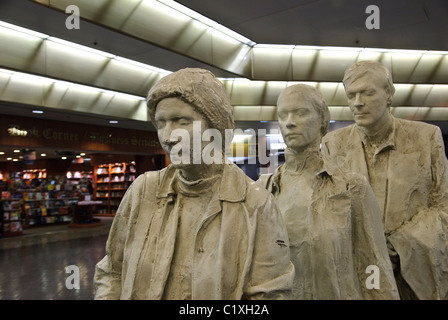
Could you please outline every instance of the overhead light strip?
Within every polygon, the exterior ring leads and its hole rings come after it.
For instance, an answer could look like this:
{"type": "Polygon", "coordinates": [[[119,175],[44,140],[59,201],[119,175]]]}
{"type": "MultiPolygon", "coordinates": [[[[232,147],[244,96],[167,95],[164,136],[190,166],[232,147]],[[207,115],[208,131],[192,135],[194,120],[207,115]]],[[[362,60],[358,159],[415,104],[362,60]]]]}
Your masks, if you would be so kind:
{"type": "Polygon", "coordinates": [[[127,99],[131,99],[137,101],[145,101],[147,97],[138,96],[116,91],[109,90],[90,86],[80,84],[66,81],[55,79],[47,77],[36,75],[0,68],[0,73],[6,74],[10,77],[17,77],[23,81],[28,81],[33,84],[37,83],[50,84],[52,83],[62,85],[68,87],[73,87],[89,93],[96,92],[99,94],[103,93],[127,99]]]}
{"type": "Polygon", "coordinates": [[[33,30],[28,29],[12,24],[5,22],[0,20],[0,27],[1,27],[16,31],[42,39],[46,39],[50,37],[49,35],[43,33],[37,32],[33,30]]]}
{"type": "Polygon", "coordinates": [[[121,62],[147,70],[165,75],[171,72],[157,67],[156,67],[133,60],[129,59],[119,56],[100,50],[68,41],[41,33],[15,25],[5,22],[0,20],[0,28],[8,29],[41,39],[44,41],[50,41],[62,46],[68,49],[72,48],[84,51],[86,54],[104,57],[110,59],[114,59],[121,62]]]}
{"type": "Polygon", "coordinates": [[[296,45],[269,44],[268,44],[258,44],[254,45],[254,49],[261,49],[284,50],[303,50],[326,51],[332,51],[351,52],[349,53],[358,52],[376,52],[380,53],[401,54],[429,54],[444,55],[448,55],[448,51],[424,50],[402,49],[371,48],[367,47],[348,47],[326,46],[318,46],[296,45]]]}
{"type": "Polygon", "coordinates": [[[226,35],[231,37],[236,40],[247,45],[253,46],[257,43],[240,34],[220,24],[215,21],[204,16],[199,13],[184,6],[175,1],[171,0],[157,0],[158,2],[187,16],[192,19],[196,20],[226,35]]]}

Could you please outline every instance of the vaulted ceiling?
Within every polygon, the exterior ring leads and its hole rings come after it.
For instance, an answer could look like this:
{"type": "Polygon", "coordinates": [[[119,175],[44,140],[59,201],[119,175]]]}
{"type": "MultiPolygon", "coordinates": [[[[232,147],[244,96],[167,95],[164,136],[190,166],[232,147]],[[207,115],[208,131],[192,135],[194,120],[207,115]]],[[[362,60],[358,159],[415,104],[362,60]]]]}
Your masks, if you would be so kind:
{"type": "Polygon", "coordinates": [[[379,60],[391,69],[397,89],[393,111],[396,116],[423,121],[448,121],[448,2],[444,0],[400,0],[388,1],[344,0],[226,0],[182,0],[177,2],[162,0],[1,0],[0,6],[0,45],[0,112],[31,116],[30,109],[37,107],[45,110],[48,118],[106,125],[107,119],[119,119],[122,126],[153,130],[146,113],[145,96],[150,87],[165,74],[186,67],[208,68],[223,80],[234,107],[237,126],[254,128],[275,125],[277,95],[288,85],[301,81],[316,86],[324,95],[330,108],[332,120],[347,121],[351,119],[341,81],[344,70],[358,60],[379,60]],[[68,10],[75,3],[80,15],[79,29],[75,27],[75,11],[68,10]],[[373,20],[379,29],[368,29],[373,20]],[[369,5],[375,5],[376,11],[369,11],[369,5]],[[17,31],[16,26],[27,29],[17,31]],[[183,6],[189,9],[185,15],[183,6]]]}

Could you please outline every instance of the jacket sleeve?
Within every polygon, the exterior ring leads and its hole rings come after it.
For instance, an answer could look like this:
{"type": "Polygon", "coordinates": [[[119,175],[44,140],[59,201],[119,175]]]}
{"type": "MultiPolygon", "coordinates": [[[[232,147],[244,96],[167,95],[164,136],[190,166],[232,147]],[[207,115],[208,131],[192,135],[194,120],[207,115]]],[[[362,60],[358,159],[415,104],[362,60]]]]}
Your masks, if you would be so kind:
{"type": "Polygon", "coordinates": [[[295,270],[290,258],[289,243],[286,227],[281,214],[276,205],[275,200],[272,194],[268,194],[268,198],[264,206],[260,210],[257,217],[252,263],[248,284],[245,290],[245,298],[254,300],[259,299],[290,299],[295,270]]]}
{"type": "Polygon", "coordinates": [[[448,241],[447,237],[448,231],[448,168],[442,136],[439,128],[436,128],[431,138],[432,143],[431,150],[431,168],[433,185],[429,193],[428,207],[414,215],[411,220],[405,223],[389,235],[388,239],[398,254],[400,261],[401,274],[420,299],[448,299],[448,255],[448,241]]]}
{"type": "Polygon", "coordinates": [[[352,191],[352,195],[353,216],[355,220],[353,224],[354,230],[354,248],[359,278],[361,279],[361,286],[364,298],[367,299],[384,300],[399,299],[399,296],[386,243],[380,209],[375,196],[366,178],[360,175],[356,175],[356,179],[352,180],[353,187],[352,191]]]}
{"type": "Polygon", "coordinates": [[[134,190],[142,179],[137,178],[126,192],[120,204],[111,227],[106,245],[106,253],[103,259],[99,261],[95,267],[94,282],[94,291],[95,289],[94,299],[111,300],[120,299],[122,284],[122,263],[124,259],[124,248],[128,233],[130,216],[133,209],[133,202],[137,202],[134,190]]]}

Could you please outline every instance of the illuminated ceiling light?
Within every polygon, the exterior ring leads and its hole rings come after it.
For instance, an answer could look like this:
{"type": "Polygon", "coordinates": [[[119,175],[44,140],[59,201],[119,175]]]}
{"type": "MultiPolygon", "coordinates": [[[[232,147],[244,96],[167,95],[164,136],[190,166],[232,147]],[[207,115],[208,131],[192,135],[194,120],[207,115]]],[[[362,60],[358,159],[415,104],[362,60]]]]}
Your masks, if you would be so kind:
{"type": "Polygon", "coordinates": [[[5,153],[6,152],[0,151],[0,155],[4,155],[5,153]]]}
{"type": "Polygon", "coordinates": [[[34,83],[42,83],[50,85],[52,84],[61,85],[68,88],[74,88],[80,90],[78,91],[89,93],[108,94],[112,96],[116,96],[121,98],[139,101],[143,101],[146,100],[146,97],[138,96],[121,92],[120,92],[84,85],[79,84],[66,81],[58,80],[51,78],[35,75],[19,72],[9,70],[0,68],[0,73],[4,73],[12,77],[17,78],[23,81],[28,81],[34,83]]]}
{"type": "Polygon", "coordinates": [[[20,160],[15,158],[11,160],[14,162],[16,162],[20,160]]]}
{"type": "Polygon", "coordinates": [[[252,47],[256,50],[263,49],[263,53],[267,50],[272,50],[274,53],[279,51],[277,50],[294,50],[294,52],[301,51],[319,51],[325,53],[330,53],[338,51],[342,53],[360,53],[364,52],[375,53],[387,53],[393,55],[397,55],[397,57],[401,57],[401,55],[448,55],[448,51],[415,50],[409,49],[392,49],[378,48],[356,47],[346,47],[324,46],[291,45],[273,44],[257,44],[252,47]]]}
{"type": "Polygon", "coordinates": [[[8,157],[7,160],[12,160],[12,158],[10,157],[8,157]]]}
{"type": "Polygon", "coordinates": [[[47,40],[51,41],[55,43],[75,49],[87,52],[93,54],[102,56],[108,58],[114,58],[115,56],[116,55],[103,51],[99,50],[89,47],[77,44],[77,43],[72,42],[61,39],[51,36],[47,39],[47,40]]]}
{"type": "Polygon", "coordinates": [[[232,30],[202,15],[197,12],[186,7],[172,0],[157,0],[158,2],[163,4],[168,7],[177,11],[212,28],[242,43],[252,46],[256,44],[255,42],[232,30]]]}
{"type": "Polygon", "coordinates": [[[115,56],[114,59],[121,62],[138,67],[144,69],[159,73],[164,74],[168,74],[172,72],[166,70],[149,65],[133,60],[118,56],[115,56]]]}
{"type": "Polygon", "coordinates": [[[46,157],[46,154],[45,153],[41,153],[40,156],[45,157],[46,157]]]}
{"type": "Polygon", "coordinates": [[[37,37],[42,39],[46,39],[49,38],[49,35],[38,32],[28,29],[15,25],[2,21],[0,21],[0,26],[6,28],[23,33],[29,35],[37,37]]]}
{"type": "Polygon", "coordinates": [[[15,153],[19,153],[22,151],[18,149],[16,149],[12,151],[15,153]]]}
{"type": "Polygon", "coordinates": [[[287,49],[292,50],[290,49],[295,49],[296,46],[294,45],[273,44],[257,44],[253,47],[259,49],[259,48],[264,49],[274,49],[272,50],[279,49],[287,49]]]}
{"type": "Polygon", "coordinates": [[[12,30],[43,39],[46,41],[50,41],[68,49],[69,51],[74,49],[82,51],[87,54],[105,57],[109,59],[115,59],[130,65],[136,66],[142,69],[148,70],[159,73],[163,75],[170,73],[169,71],[149,65],[148,65],[132,60],[117,56],[108,52],[103,51],[93,48],[68,41],[44,34],[28,29],[15,25],[0,21],[0,26],[12,30]]]}
{"type": "Polygon", "coordinates": [[[63,160],[66,160],[67,158],[68,157],[64,156],[60,158],[63,160]]]}
{"type": "Polygon", "coordinates": [[[115,120],[110,120],[109,123],[112,124],[116,124],[119,122],[115,120]]]}
{"type": "Polygon", "coordinates": [[[37,114],[42,114],[45,113],[41,110],[33,110],[32,113],[37,114]]]}

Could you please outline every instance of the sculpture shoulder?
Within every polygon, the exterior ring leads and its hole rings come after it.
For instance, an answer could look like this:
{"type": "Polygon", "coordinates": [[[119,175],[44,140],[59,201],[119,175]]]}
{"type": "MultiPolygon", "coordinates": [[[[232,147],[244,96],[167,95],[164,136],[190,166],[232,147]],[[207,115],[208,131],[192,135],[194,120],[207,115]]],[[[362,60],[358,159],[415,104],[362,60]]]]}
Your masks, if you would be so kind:
{"type": "Polygon", "coordinates": [[[355,187],[359,187],[363,189],[367,187],[369,183],[366,177],[360,173],[352,171],[346,168],[335,166],[333,163],[326,159],[325,161],[325,165],[331,173],[331,181],[335,183],[338,181],[341,185],[345,185],[345,189],[350,189],[355,187]]]}
{"type": "Polygon", "coordinates": [[[322,138],[322,142],[334,141],[335,142],[340,141],[340,140],[353,134],[354,126],[354,124],[329,132],[322,138]]]}
{"type": "Polygon", "coordinates": [[[168,178],[174,174],[176,170],[173,166],[169,166],[160,170],[148,171],[141,174],[136,178],[127,190],[130,193],[134,194],[139,194],[146,191],[149,187],[153,189],[160,187],[160,181],[162,181],[164,176],[169,176],[168,178]]]}
{"type": "Polygon", "coordinates": [[[440,128],[438,126],[431,124],[419,121],[414,121],[403,119],[396,119],[396,127],[399,131],[403,131],[407,135],[417,138],[420,137],[420,138],[429,137],[440,132],[440,128]]]}
{"type": "MultiPolygon", "coordinates": [[[[244,202],[248,209],[258,211],[258,209],[262,209],[271,206],[274,198],[270,191],[266,187],[260,180],[255,181],[245,175],[246,189],[246,196],[244,202]]],[[[267,181],[263,182],[266,183],[267,181]]]]}
{"type": "Polygon", "coordinates": [[[269,183],[273,175],[274,174],[271,173],[267,174],[261,174],[256,182],[258,184],[262,187],[268,189],[269,189],[269,183]]]}
{"type": "Polygon", "coordinates": [[[264,203],[271,194],[266,188],[267,187],[263,186],[260,180],[254,181],[248,177],[246,178],[247,188],[247,199],[250,201],[254,201],[260,203],[264,203]]]}

